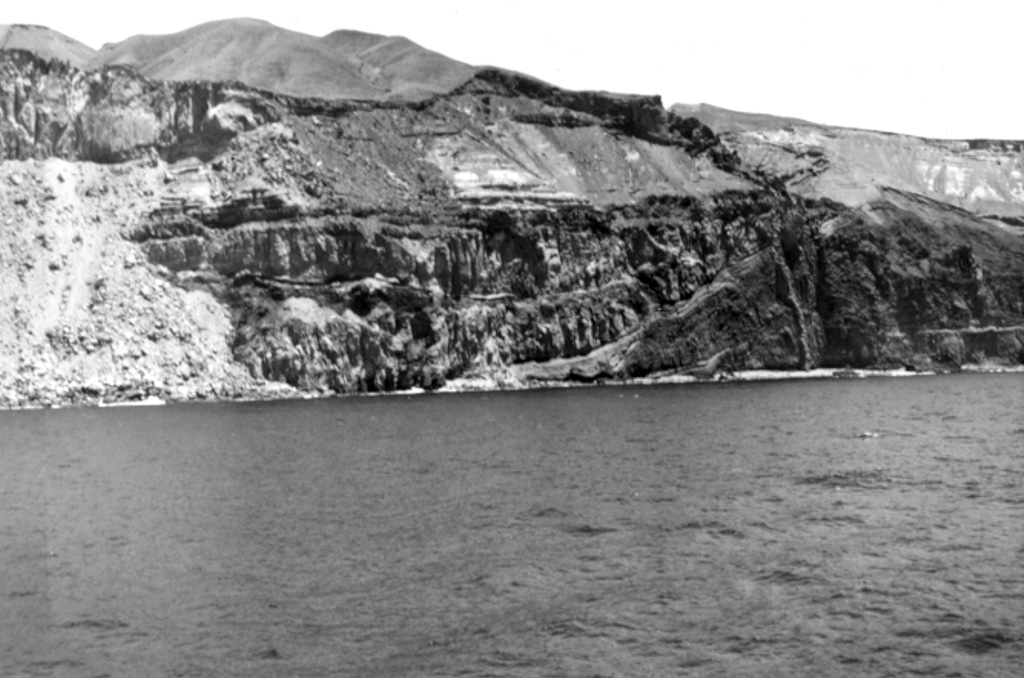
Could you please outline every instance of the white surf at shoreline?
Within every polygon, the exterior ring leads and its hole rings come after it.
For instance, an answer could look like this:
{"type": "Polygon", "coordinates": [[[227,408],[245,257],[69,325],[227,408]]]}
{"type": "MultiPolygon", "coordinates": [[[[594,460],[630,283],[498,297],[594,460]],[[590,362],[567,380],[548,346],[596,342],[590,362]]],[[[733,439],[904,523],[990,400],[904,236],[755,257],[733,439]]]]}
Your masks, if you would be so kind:
{"type": "MultiPolygon", "coordinates": [[[[255,397],[186,399],[162,399],[153,395],[142,400],[102,401],[94,403],[60,404],[49,406],[34,405],[7,408],[8,411],[51,409],[63,409],[94,406],[100,408],[123,407],[144,407],[180,404],[241,402],[260,402],[280,400],[317,400],[329,398],[411,396],[438,394],[513,391],[610,386],[654,385],[800,380],[813,379],[845,379],[922,377],[958,373],[950,371],[933,371],[815,368],[808,370],[744,370],[731,373],[722,373],[712,378],[700,378],[689,375],[664,375],[625,379],[607,379],[590,382],[576,381],[548,381],[534,380],[525,382],[484,377],[469,377],[452,379],[439,389],[429,390],[417,387],[405,390],[351,394],[290,392],[271,390],[255,397]]],[[[1024,366],[965,365],[960,368],[959,373],[973,374],[1024,373],[1024,366]]]]}

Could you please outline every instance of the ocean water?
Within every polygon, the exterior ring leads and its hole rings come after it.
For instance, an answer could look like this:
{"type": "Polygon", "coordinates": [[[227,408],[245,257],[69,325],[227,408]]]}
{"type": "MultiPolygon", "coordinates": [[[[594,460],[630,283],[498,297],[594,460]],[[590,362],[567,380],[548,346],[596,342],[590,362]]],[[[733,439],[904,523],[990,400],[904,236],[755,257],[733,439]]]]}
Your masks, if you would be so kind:
{"type": "Polygon", "coordinates": [[[518,677],[719,676],[1024,676],[1024,374],[910,378],[709,384],[336,399],[332,400],[0,413],[0,675],[69,677],[512,676],[518,677]]]}

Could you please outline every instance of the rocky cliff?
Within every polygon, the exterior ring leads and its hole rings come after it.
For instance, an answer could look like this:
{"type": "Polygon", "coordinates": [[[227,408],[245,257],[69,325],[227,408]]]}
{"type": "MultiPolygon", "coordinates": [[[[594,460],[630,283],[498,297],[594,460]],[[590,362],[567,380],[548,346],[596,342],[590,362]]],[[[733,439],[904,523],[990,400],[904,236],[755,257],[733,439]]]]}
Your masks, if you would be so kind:
{"type": "Polygon", "coordinates": [[[676,105],[671,109],[679,115],[690,115],[713,127],[750,170],[782,182],[789,191],[806,196],[825,197],[853,207],[883,197],[881,191],[888,187],[914,193],[962,208],[981,217],[1019,227],[1024,226],[1024,140],[938,140],[865,130],[831,127],[796,119],[736,112],[707,105],[676,105]]]}
{"type": "MultiPolygon", "coordinates": [[[[980,178],[951,200],[947,184],[862,168],[852,172],[842,144],[776,143],[770,129],[748,138],[731,129],[722,135],[696,117],[666,110],[658,98],[565,91],[525,76],[495,69],[446,70],[408,97],[349,99],[301,96],[236,83],[148,79],[125,65],[88,70],[24,50],[0,52],[0,204],[4,205],[0,257],[4,302],[0,308],[0,398],[11,405],[145,398],[186,399],[437,388],[451,382],[508,385],[688,374],[704,377],[722,370],[865,366],[955,367],[967,362],[1020,363],[1024,358],[1024,241],[1018,224],[1020,148],[994,141],[972,155],[953,144],[991,191],[972,203],[980,178]]],[[[383,43],[354,35],[353,55],[383,43]]],[[[926,156],[911,148],[902,167],[923,166],[926,156]]]]}

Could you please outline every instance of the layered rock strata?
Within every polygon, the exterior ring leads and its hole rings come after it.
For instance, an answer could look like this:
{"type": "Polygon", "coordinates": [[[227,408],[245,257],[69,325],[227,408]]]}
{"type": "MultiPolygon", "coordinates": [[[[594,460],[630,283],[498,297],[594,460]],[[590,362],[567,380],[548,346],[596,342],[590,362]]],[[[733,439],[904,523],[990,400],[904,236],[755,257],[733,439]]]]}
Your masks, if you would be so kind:
{"type": "Polygon", "coordinates": [[[112,399],[225,397],[439,388],[452,380],[475,379],[497,386],[683,374],[702,376],[743,368],[804,369],[820,366],[957,366],[967,361],[1020,363],[1024,249],[1020,230],[900,186],[875,186],[867,199],[844,202],[822,191],[798,191],[792,176],[724,141],[702,122],[667,112],[657,98],[567,92],[526,77],[486,68],[447,93],[408,103],[302,99],[231,84],[150,81],[123,67],[87,72],[17,51],[0,59],[0,198],[5,206],[2,271],[5,287],[0,384],[7,405],[112,399]]]}

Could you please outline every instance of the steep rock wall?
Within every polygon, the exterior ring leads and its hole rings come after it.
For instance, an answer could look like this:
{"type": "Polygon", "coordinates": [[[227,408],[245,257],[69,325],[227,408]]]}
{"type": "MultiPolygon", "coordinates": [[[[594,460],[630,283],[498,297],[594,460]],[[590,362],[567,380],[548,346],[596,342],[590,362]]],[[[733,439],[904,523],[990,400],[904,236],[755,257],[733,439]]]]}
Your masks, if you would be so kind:
{"type": "MultiPolygon", "coordinates": [[[[411,104],[300,99],[219,84],[152,82],[119,68],[86,74],[17,52],[0,61],[1,150],[0,197],[15,207],[6,223],[11,250],[2,270],[13,314],[0,321],[7,358],[0,366],[0,384],[10,405],[156,396],[178,398],[436,388],[459,378],[497,385],[687,374],[701,377],[743,368],[798,369],[829,365],[933,367],[983,361],[1020,362],[1024,241],[1015,229],[910,191],[876,186],[848,205],[826,191],[801,191],[799,178],[731,149],[700,122],[665,112],[656,98],[565,92],[528,78],[486,69],[456,91],[411,104]]],[[[823,156],[806,153],[812,169],[823,156]]]]}
{"type": "Polygon", "coordinates": [[[240,129],[250,128],[275,119],[276,113],[270,103],[246,90],[213,83],[158,83],[145,79],[129,69],[113,67],[87,73],[58,61],[45,61],[28,52],[7,51],[0,60],[0,159],[21,159],[54,157],[107,163],[119,162],[158,152],[216,152],[217,143],[240,129]]]}
{"type": "MultiPolygon", "coordinates": [[[[949,352],[929,337],[933,331],[973,334],[981,328],[1011,328],[1024,325],[1024,255],[1020,234],[994,227],[973,215],[919,196],[888,190],[885,198],[843,215],[823,242],[823,289],[819,306],[825,321],[827,349],[824,359],[827,364],[861,366],[912,363],[923,358],[959,365],[963,359],[951,360],[949,352]]],[[[1020,354],[1012,346],[987,355],[1017,363],[1020,354]]]]}

